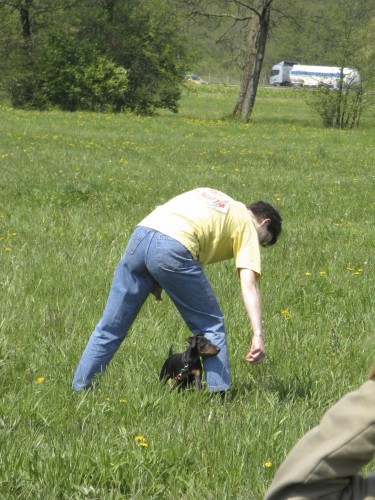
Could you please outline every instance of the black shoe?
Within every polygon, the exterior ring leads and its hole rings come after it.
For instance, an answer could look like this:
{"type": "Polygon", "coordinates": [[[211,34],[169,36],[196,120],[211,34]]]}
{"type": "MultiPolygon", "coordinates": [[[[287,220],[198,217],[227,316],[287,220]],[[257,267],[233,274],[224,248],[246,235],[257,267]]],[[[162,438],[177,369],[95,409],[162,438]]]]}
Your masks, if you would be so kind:
{"type": "Polygon", "coordinates": [[[220,397],[222,401],[224,401],[228,398],[229,394],[229,391],[218,391],[216,392],[212,392],[211,394],[213,398],[218,398],[220,397]]]}

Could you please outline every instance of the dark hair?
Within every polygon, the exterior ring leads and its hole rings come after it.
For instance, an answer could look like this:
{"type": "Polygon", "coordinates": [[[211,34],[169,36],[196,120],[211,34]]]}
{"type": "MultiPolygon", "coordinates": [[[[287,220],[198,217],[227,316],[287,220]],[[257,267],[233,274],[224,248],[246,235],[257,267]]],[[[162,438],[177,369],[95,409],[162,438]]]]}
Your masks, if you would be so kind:
{"type": "Polygon", "coordinates": [[[277,241],[280,234],[282,230],[282,219],[278,211],[272,206],[266,202],[259,201],[247,206],[247,210],[248,208],[253,213],[256,218],[269,219],[271,221],[267,227],[268,231],[272,234],[272,238],[268,245],[269,246],[274,245],[277,241]]]}

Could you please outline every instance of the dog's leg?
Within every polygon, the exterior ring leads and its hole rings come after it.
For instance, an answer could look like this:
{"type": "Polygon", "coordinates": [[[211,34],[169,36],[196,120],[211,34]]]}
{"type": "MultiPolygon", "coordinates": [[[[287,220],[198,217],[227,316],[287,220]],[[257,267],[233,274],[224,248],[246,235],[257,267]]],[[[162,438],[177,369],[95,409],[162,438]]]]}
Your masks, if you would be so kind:
{"type": "Polygon", "coordinates": [[[169,362],[168,358],[163,365],[159,376],[159,380],[164,382],[165,384],[167,381],[170,377],[168,370],[168,360],[169,362]]]}
{"type": "Polygon", "coordinates": [[[202,370],[200,369],[195,369],[190,373],[194,376],[195,384],[196,388],[200,391],[202,391],[202,370]]]}
{"type": "Polygon", "coordinates": [[[202,391],[202,378],[199,376],[195,376],[195,380],[196,386],[199,391],[202,391]]]}

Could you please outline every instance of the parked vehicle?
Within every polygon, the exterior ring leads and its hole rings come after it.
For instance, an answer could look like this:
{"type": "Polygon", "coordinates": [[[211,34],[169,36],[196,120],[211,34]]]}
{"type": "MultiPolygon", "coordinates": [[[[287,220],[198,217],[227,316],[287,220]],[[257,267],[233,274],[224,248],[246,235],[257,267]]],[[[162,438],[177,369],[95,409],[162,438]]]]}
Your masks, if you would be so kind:
{"type": "Polygon", "coordinates": [[[184,78],[187,83],[202,84],[208,84],[208,82],[204,80],[200,77],[196,75],[192,75],[185,75],[185,77],[184,78]]]}

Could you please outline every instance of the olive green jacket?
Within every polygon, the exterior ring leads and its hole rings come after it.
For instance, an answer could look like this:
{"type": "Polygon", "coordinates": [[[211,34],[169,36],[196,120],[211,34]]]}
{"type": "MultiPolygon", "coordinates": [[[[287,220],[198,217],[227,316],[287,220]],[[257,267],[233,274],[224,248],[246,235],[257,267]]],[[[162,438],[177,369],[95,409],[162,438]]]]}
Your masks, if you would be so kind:
{"type": "Polygon", "coordinates": [[[361,386],[359,390],[348,394],[344,397],[325,414],[320,424],[305,435],[296,445],[289,454],[279,469],[264,500],[303,500],[307,499],[342,500],[375,500],[375,474],[365,477],[358,474],[361,468],[373,459],[375,452],[375,380],[369,380],[361,386]]]}

